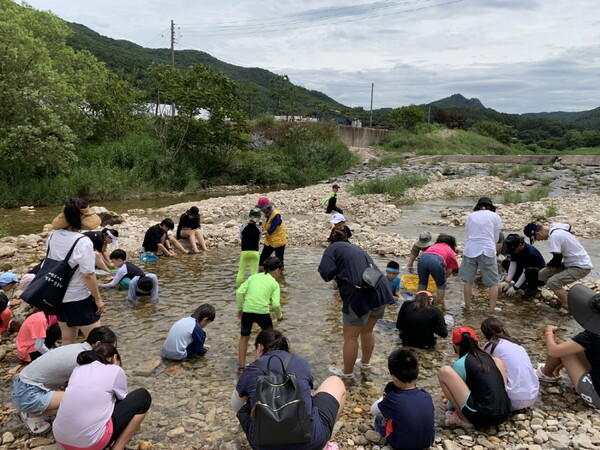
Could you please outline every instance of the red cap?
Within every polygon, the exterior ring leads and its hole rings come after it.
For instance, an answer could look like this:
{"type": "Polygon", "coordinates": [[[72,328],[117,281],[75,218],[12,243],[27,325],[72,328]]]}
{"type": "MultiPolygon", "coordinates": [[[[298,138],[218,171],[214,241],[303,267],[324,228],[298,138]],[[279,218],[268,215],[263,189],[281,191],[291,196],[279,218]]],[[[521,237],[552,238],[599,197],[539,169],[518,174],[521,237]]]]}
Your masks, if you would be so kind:
{"type": "Polygon", "coordinates": [[[474,330],[468,327],[460,327],[456,329],[455,329],[452,335],[452,343],[456,345],[460,343],[463,338],[462,334],[467,333],[471,336],[473,340],[478,341],[478,340],[477,336],[474,330]]]}
{"type": "Polygon", "coordinates": [[[257,203],[257,207],[261,209],[269,205],[270,203],[270,199],[267,197],[260,197],[257,203]]]}

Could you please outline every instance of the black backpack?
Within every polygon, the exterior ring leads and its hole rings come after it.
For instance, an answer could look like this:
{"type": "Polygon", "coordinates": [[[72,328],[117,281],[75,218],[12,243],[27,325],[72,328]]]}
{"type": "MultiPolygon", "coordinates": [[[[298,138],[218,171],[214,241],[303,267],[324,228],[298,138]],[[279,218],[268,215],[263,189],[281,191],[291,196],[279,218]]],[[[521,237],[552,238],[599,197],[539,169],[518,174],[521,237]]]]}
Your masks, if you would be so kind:
{"type": "Polygon", "coordinates": [[[79,240],[86,236],[82,236],[77,239],[67,254],[64,260],[56,260],[48,258],[51,236],[48,242],[48,247],[46,255],[35,277],[25,291],[21,294],[21,298],[29,304],[49,314],[57,314],[72,276],[79,266],[71,268],[68,261],[73,251],[79,240]]]}
{"type": "Polygon", "coordinates": [[[301,388],[295,374],[286,372],[289,363],[293,355],[289,353],[283,362],[278,355],[272,355],[269,359],[266,366],[259,360],[254,361],[254,365],[263,371],[264,375],[258,376],[256,388],[256,403],[251,413],[254,419],[252,439],[255,446],[282,445],[289,445],[309,442],[312,437],[312,420],[303,400],[301,388]],[[278,374],[271,372],[269,367],[271,360],[274,356],[281,363],[282,373],[278,374]]]}

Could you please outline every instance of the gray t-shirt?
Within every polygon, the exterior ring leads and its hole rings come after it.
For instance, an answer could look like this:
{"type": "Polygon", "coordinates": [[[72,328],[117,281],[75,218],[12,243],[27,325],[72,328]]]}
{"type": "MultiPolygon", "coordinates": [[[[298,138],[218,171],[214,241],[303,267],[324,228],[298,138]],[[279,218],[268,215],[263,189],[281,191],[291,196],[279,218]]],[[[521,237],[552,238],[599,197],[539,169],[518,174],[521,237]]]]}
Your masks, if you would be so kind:
{"type": "Polygon", "coordinates": [[[73,370],[77,365],[77,356],[83,351],[91,350],[92,346],[88,342],[79,343],[62,346],[51,350],[30,363],[19,375],[20,380],[24,383],[36,386],[48,391],[56,390],[61,388],[68,381],[73,370]]]}

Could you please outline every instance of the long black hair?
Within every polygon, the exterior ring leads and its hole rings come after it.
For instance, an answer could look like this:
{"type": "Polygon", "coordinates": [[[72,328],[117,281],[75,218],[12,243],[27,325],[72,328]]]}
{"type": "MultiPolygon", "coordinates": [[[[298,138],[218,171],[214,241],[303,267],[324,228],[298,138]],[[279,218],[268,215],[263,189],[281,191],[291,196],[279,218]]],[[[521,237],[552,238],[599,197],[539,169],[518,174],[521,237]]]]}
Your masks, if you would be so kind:
{"type": "Polygon", "coordinates": [[[90,350],[81,352],[77,357],[77,364],[82,365],[90,364],[95,361],[101,362],[103,364],[112,364],[111,359],[116,355],[119,366],[121,363],[121,359],[119,354],[117,350],[113,345],[109,344],[101,344],[90,350]]]}
{"type": "Polygon", "coordinates": [[[432,308],[432,305],[430,299],[430,294],[429,294],[425,292],[419,292],[421,293],[417,293],[413,301],[412,300],[413,309],[416,310],[422,310],[432,308]]]}
{"type": "Polygon", "coordinates": [[[492,355],[500,340],[503,339],[514,343],[520,345],[520,343],[511,337],[505,327],[502,321],[496,318],[492,317],[484,320],[481,325],[481,331],[489,342],[484,347],[484,349],[488,349],[490,354],[492,355]]]}
{"type": "Polygon", "coordinates": [[[472,338],[472,336],[468,332],[462,333],[462,338],[459,344],[457,344],[459,348],[459,356],[462,357],[467,354],[470,354],[475,357],[478,362],[479,369],[483,373],[489,373],[489,364],[495,364],[491,356],[480,348],[479,349],[478,341],[472,338]]]}
{"type": "Polygon", "coordinates": [[[282,332],[273,328],[269,328],[261,331],[257,336],[255,342],[255,347],[257,347],[260,343],[263,347],[263,354],[276,350],[283,350],[289,353],[289,343],[288,339],[284,336],[282,332]]]}
{"type": "Polygon", "coordinates": [[[438,237],[436,241],[436,243],[444,243],[448,245],[455,253],[457,244],[454,236],[442,233],[438,237]]]}
{"type": "Polygon", "coordinates": [[[82,230],[81,214],[81,210],[89,207],[89,204],[84,200],[80,198],[70,198],[65,201],[63,212],[65,219],[72,228],[76,230],[82,230]]]}

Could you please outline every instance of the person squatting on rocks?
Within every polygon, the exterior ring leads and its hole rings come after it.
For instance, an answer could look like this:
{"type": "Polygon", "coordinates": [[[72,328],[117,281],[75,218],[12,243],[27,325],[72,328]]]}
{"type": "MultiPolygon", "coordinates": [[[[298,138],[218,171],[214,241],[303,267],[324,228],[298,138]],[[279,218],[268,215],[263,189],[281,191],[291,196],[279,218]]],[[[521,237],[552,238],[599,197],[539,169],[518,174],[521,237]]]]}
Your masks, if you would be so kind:
{"type": "Polygon", "coordinates": [[[456,256],[456,239],[452,236],[445,234],[440,234],[437,238],[435,244],[424,250],[418,262],[417,271],[419,278],[418,291],[426,290],[430,274],[435,282],[437,290],[437,300],[440,305],[444,304],[446,288],[446,281],[453,271],[457,271],[459,267],[456,256]]]}
{"type": "Polygon", "coordinates": [[[399,269],[400,267],[398,262],[394,261],[389,261],[386,267],[385,274],[392,293],[395,298],[400,298],[400,292],[401,280],[399,274],[399,269]]]}
{"type": "Polygon", "coordinates": [[[452,334],[453,347],[459,358],[452,367],[444,366],[438,370],[438,377],[443,393],[448,400],[446,418],[449,423],[463,427],[475,426],[480,428],[498,425],[507,420],[511,413],[511,402],[506,390],[506,375],[503,362],[498,358],[493,357],[479,348],[477,334],[469,327],[458,327],[452,334]]]}
{"type": "Polygon", "coordinates": [[[115,246],[119,246],[118,238],[119,234],[117,230],[104,228],[102,231],[90,231],[83,233],[85,235],[89,237],[92,242],[95,256],[95,264],[98,269],[108,272],[114,267],[111,262],[107,251],[107,247],[109,243],[115,246]]]}
{"type": "Polygon", "coordinates": [[[539,390],[539,381],[526,350],[514,339],[510,336],[503,323],[498,318],[486,318],[481,325],[481,330],[488,341],[484,346],[484,350],[492,356],[501,360],[504,364],[507,379],[506,388],[513,410],[517,411],[533,406],[538,398],[539,390]]]}
{"type": "Polygon", "coordinates": [[[417,292],[413,301],[404,301],[398,313],[396,324],[403,345],[426,349],[431,348],[436,344],[436,334],[443,338],[448,336],[447,326],[442,311],[433,305],[433,295],[428,291],[424,290],[417,292]]]}
{"type": "Polygon", "coordinates": [[[61,213],[53,220],[52,225],[56,230],[47,238],[48,258],[55,260],[63,260],[67,255],[74,244],[76,244],[67,264],[76,269],[70,280],[62,301],[58,316],[63,345],[74,343],[80,330],[86,337],[92,329],[101,325],[101,316],[104,306],[97,283],[95,269],[95,257],[92,241],[88,238],[79,239],[83,236],[79,231],[93,229],[99,226],[101,222],[99,216],[91,211],[87,202],[78,198],[72,198],[67,200],[61,213]]]}
{"type": "Polygon", "coordinates": [[[172,219],[166,218],[159,223],[149,227],[145,234],[142,245],[144,251],[153,253],[159,256],[177,257],[177,255],[172,249],[171,245],[175,246],[180,251],[185,254],[188,253],[178,240],[169,236],[169,232],[174,229],[174,223],[172,219]]]}
{"type": "Polygon", "coordinates": [[[276,257],[268,257],[264,263],[264,272],[258,273],[249,277],[236,291],[237,317],[241,324],[240,338],[238,348],[238,368],[239,372],[244,371],[247,349],[253,324],[257,323],[263,331],[273,327],[270,311],[271,304],[278,321],[283,321],[283,315],[280,305],[280,286],[277,280],[281,275],[283,268],[281,261],[276,257]]]}
{"type": "Polygon", "coordinates": [[[153,400],[146,389],[140,388],[128,393],[127,378],[121,366],[121,358],[116,348],[110,344],[100,344],[92,349],[83,351],[76,358],[77,365],[71,374],[53,425],[53,433],[56,440],[65,450],[99,450],[109,446],[114,450],[124,450],[127,444],[139,428],[153,400]]]}
{"type": "Polygon", "coordinates": [[[49,430],[51,426],[46,420],[44,416],[55,415],[58,409],[64,394],[61,390],[68,381],[73,370],[77,365],[77,357],[82,351],[86,351],[105,343],[116,345],[117,338],[113,331],[104,325],[91,330],[85,341],[61,346],[42,355],[23,369],[15,379],[12,394],[12,403],[19,412],[21,418],[32,434],[42,434],[49,430]]]}
{"type": "Polygon", "coordinates": [[[569,340],[563,341],[557,338],[556,334],[559,329],[553,325],[548,325],[545,334],[547,352],[546,361],[538,365],[537,374],[541,381],[556,383],[560,378],[560,370],[564,366],[570,380],[576,391],[584,401],[587,406],[596,409],[600,409],[600,346],[600,294],[583,285],[579,284],[571,288],[568,295],[568,304],[570,313],[584,330],[569,340]]]}
{"type": "Polygon", "coordinates": [[[419,234],[419,238],[416,240],[411,248],[409,258],[407,264],[407,268],[411,275],[414,271],[414,263],[418,258],[421,252],[428,249],[432,243],[433,237],[430,231],[425,231],[419,234]]]}
{"type": "Polygon", "coordinates": [[[340,214],[343,214],[343,210],[336,206],[337,198],[337,193],[341,187],[336,184],[332,184],[332,192],[330,192],[326,198],[322,201],[321,205],[324,206],[327,204],[326,213],[329,214],[333,211],[335,211],[340,214]]]}
{"type": "MultiPolygon", "coordinates": [[[[342,213],[335,213],[329,222],[333,225],[332,232],[335,230],[342,230],[348,239],[352,237],[352,233],[350,229],[346,224],[346,220],[342,213]]],[[[331,242],[329,237],[327,242],[331,242]]]]}
{"type": "Polygon", "coordinates": [[[421,449],[430,447],[433,443],[435,438],[435,430],[434,407],[431,395],[426,391],[417,387],[416,382],[419,372],[418,362],[414,353],[406,349],[396,349],[388,357],[388,369],[392,380],[386,386],[382,397],[375,401],[371,407],[371,413],[376,415],[375,421],[376,429],[394,449],[421,449]]]}
{"type": "Polygon", "coordinates": [[[465,308],[469,310],[471,306],[473,285],[478,269],[481,273],[483,284],[488,288],[489,296],[489,312],[495,311],[498,294],[498,269],[496,259],[496,247],[503,224],[499,216],[496,212],[496,208],[488,197],[481,197],[475,206],[474,211],[467,216],[465,224],[466,236],[466,242],[464,247],[462,261],[458,275],[464,282],[464,294],[465,308]]]}
{"type": "MultiPolygon", "coordinates": [[[[257,379],[264,374],[256,363],[249,364],[241,375],[232,394],[231,405],[249,442],[253,449],[283,450],[292,448],[296,450],[308,450],[323,449],[331,436],[335,423],[340,416],[344,408],[346,400],[346,388],[341,379],[336,376],[331,376],[325,379],[315,391],[313,396],[314,381],[309,364],[303,357],[291,353],[288,340],[280,331],[272,328],[260,331],[255,341],[255,359],[276,373],[281,373],[281,364],[278,360],[285,361],[287,357],[291,356],[286,372],[295,373],[301,392],[304,405],[311,418],[311,438],[308,442],[291,445],[277,445],[261,447],[254,444],[253,434],[254,428],[254,409],[257,397],[257,379]]],[[[285,433],[287,430],[271,430],[275,433],[285,433]]]]}
{"type": "Polygon", "coordinates": [[[373,329],[378,320],[383,317],[385,310],[385,305],[395,302],[392,292],[383,275],[375,288],[363,286],[363,273],[367,268],[372,267],[378,270],[370,256],[361,248],[348,242],[346,236],[342,231],[334,230],[331,235],[332,241],[324,252],[318,268],[319,273],[325,282],[336,280],[340,295],[343,303],[342,310],[343,336],[344,340],[343,349],[343,369],[331,368],[332,373],[346,377],[352,377],[359,350],[359,337],[362,354],[360,361],[361,368],[366,368],[370,366],[370,361],[375,345],[375,336],[373,329]]]}
{"type": "Polygon", "coordinates": [[[176,240],[184,239],[188,239],[190,243],[192,250],[186,253],[192,255],[199,253],[198,244],[200,244],[202,251],[207,251],[207,247],[202,233],[200,229],[200,215],[199,210],[195,205],[181,215],[178,225],[176,235],[176,240]]]}
{"type": "Polygon", "coordinates": [[[533,297],[537,294],[539,285],[544,284],[539,281],[539,271],[545,267],[545,262],[543,257],[539,251],[531,245],[524,242],[524,237],[517,234],[509,234],[506,238],[505,243],[509,257],[502,262],[503,267],[507,274],[501,285],[501,290],[509,297],[514,296],[519,289],[525,289],[524,296],[527,298],[533,297]]]}
{"type": "Polygon", "coordinates": [[[576,282],[588,275],[593,267],[590,257],[576,237],[572,234],[570,224],[554,223],[551,228],[533,222],[526,225],[523,231],[532,244],[537,240],[548,240],[549,250],[554,256],[539,273],[539,278],[558,298],[561,304],[560,312],[564,314],[568,313],[567,293],[563,286],[576,282]]]}
{"type": "Polygon", "coordinates": [[[113,288],[118,286],[124,289],[128,289],[132,279],[137,276],[144,276],[145,274],[141,268],[127,260],[127,255],[125,251],[120,249],[117,249],[110,253],[110,261],[113,267],[118,268],[112,279],[108,282],[100,285],[100,288],[106,289],[113,288]]]}
{"type": "Polygon", "coordinates": [[[284,258],[285,248],[287,241],[285,226],[282,219],[280,212],[274,208],[274,204],[266,197],[261,197],[258,201],[256,207],[260,209],[266,218],[262,223],[263,234],[264,238],[264,244],[259,261],[259,266],[263,267],[266,259],[274,253],[284,268],[284,258]]]}
{"type": "Polygon", "coordinates": [[[248,222],[244,224],[240,225],[240,229],[241,251],[238,272],[236,278],[236,288],[242,284],[247,267],[250,266],[250,276],[257,273],[259,262],[259,246],[261,234],[261,228],[259,224],[261,217],[261,210],[258,208],[254,208],[249,211],[247,218],[248,222]]]}
{"type": "Polygon", "coordinates": [[[27,317],[19,329],[15,342],[17,349],[19,358],[22,362],[29,363],[54,348],[61,336],[61,333],[57,317],[49,314],[43,311],[37,311],[34,307],[34,312],[27,317]]]}
{"type": "Polygon", "coordinates": [[[202,304],[193,312],[191,316],[183,318],[176,322],[170,329],[161,351],[161,356],[166,359],[181,361],[196,355],[203,356],[210,349],[210,345],[205,345],[206,335],[204,328],[214,321],[216,316],[216,310],[211,304],[202,304]]]}

